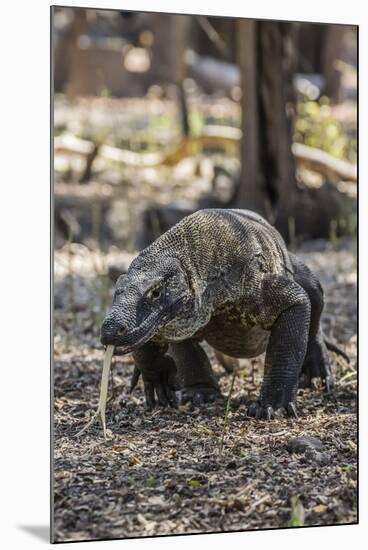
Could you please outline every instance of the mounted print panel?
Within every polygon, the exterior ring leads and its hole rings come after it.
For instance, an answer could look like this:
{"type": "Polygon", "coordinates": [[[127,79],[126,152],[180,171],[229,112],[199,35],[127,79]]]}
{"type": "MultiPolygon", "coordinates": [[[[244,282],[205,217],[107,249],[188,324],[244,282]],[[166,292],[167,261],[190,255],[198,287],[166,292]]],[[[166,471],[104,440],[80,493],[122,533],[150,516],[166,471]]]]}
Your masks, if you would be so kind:
{"type": "Polygon", "coordinates": [[[349,524],[357,522],[357,26],[341,25],[63,7],[52,7],[53,238],[54,250],[52,464],[52,541],[57,542],[118,539],[349,524]]]}

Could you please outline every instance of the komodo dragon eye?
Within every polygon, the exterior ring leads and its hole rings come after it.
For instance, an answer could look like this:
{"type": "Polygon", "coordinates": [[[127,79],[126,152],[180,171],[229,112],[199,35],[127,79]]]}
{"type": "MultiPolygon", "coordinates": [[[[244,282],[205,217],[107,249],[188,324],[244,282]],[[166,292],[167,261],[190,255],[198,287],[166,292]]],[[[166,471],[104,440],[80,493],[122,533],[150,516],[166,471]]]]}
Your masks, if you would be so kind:
{"type": "Polygon", "coordinates": [[[162,293],[162,288],[160,287],[156,287],[148,291],[147,296],[149,298],[153,300],[156,300],[161,297],[162,293]]]}

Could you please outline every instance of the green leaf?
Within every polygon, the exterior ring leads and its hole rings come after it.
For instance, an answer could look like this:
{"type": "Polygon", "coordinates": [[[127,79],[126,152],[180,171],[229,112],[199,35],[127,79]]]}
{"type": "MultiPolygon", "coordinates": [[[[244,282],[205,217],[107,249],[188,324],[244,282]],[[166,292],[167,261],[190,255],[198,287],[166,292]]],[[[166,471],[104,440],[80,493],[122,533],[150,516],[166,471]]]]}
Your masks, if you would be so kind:
{"type": "Polygon", "coordinates": [[[148,487],[153,487],[157,486],[158,482],[158,481],[155,477],[151,476],[147,478],[145,482],[148,487]]]}
{"type": "Polygon", "coordinates": [[[194,488],[196,488],[200,486],[201,484],[202,483],[198,480],[194,479],[189,481],[189,485],[194,488]]]}
{"type": "Polygon", "coordinates": [[[291,513],[290,518],[288,522],[288,526],[291,527],[296,527],[303,526],[304,524],[304,518],[305,514],[303,505],[302,504],[297,496],[292,496],[291,499],[291,513]]]}

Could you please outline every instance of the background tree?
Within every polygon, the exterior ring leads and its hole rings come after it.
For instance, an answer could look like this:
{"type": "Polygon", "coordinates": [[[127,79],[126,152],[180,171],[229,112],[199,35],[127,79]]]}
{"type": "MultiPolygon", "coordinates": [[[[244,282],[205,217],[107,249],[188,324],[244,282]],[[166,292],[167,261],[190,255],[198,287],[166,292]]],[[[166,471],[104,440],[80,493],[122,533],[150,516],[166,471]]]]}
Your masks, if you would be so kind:
{"type": "Polygon", "coordinates": [[[292,135],[292,124],[294,112],[294,99],[292,77],[295,61],[293,53],[293,42],[295,38],[296,27],[291,24],[239,19],[237,23],[239,60],[242,89],[242,124],[243,136],[241,148],[241,170],[237,206],[253,209],[270,219],[285,236],[288,231],[288,219],[294,212],[294,199],[296,187],[295,166],[291,151],[292,135]]]}
{"type": "MultiPolygon", "coordinates": [[[[242,93],[242,120],[241,169],[235,203],[237,207],[253,209],[273,223],[288,241],[297,234],[307,238],[328,237],[335,226],[340,230],[347,226],[347,220],[355,217],[355,200],[340,191],[328,178],[319,188],[311,188],[298,178],[296,172],[295,157],[292,151],[296,102],[294,80],[300,60],[298,43],[300,24],[238,19],[237,23],[238,51],[242,93]]],[[[340,75],[336,61],[340,51],[338,44],[344,37],[345,27],[325,25],[318,28],[319,40],[316,47],[321,71],[324,77],[324,91],[329,94],[332,101],[340,96],[340,75]]],[[[315,70],[311,63],[309,70],[315,70]]]]}

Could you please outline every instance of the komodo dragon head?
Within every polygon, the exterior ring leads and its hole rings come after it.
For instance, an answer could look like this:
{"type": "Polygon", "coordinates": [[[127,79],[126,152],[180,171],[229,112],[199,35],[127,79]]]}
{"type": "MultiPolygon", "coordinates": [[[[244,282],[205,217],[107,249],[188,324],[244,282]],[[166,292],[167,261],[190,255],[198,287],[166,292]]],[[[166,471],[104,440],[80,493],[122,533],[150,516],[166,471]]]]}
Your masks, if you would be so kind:
{"type": "Polygon", "coordinates": [[[201,300],[184,267],[175,255],[170,256],[149,247],[142,252],[132,263],[126,274],[120,276],[116,284],[116,288],[112,307],[102,323],[101,332],[101,344],[106,345],[113,345],[119,348],[119,353],[128,353],[138,348],[151,339],[169,341],[181,341],[191,336],[208,321],[209,315],[201,300]]]}

